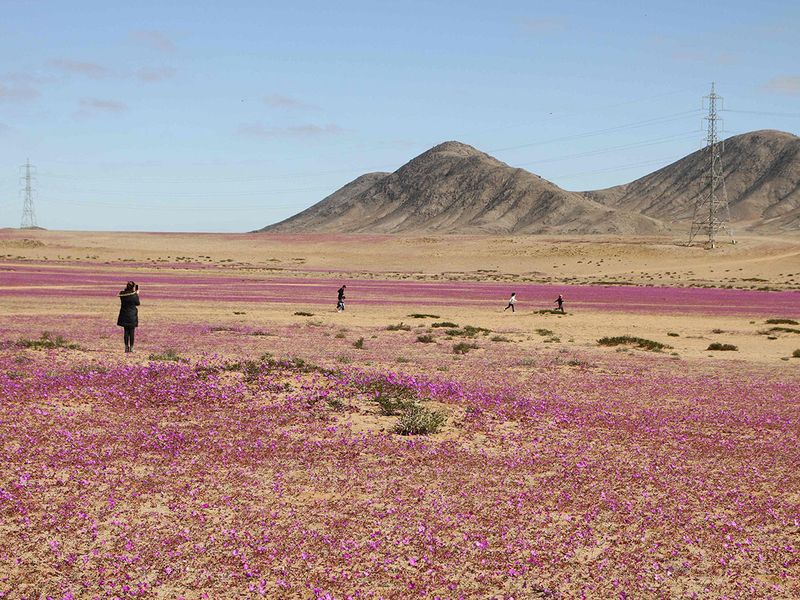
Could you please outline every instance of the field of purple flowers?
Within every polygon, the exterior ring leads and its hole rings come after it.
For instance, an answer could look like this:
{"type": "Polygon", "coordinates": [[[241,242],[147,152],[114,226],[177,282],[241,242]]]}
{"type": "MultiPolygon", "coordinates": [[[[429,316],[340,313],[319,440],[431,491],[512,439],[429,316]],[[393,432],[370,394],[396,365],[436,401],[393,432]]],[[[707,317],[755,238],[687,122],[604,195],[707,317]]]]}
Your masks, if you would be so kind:
{"type": "MultiPolygon", "coordinates": [[[[25,348],[12,336],[0,349],[0,426],[3,469],[0,478],[0,596],[11,598],[245,597],[308,598],[606,598],[667,597],[792,598],[800,594],[798,577],[800,380],[763,368],[730,372],[670,361],[667,356],[573,355],[571,361],[532,353],[522,365],[511,351],[496,350],[491,358],[468,355],[440,370],[431,362],[416,376],[393,374],[383,366],[365,367],[277,359],[257,350],[283,351],[283,335],[255,336],[239,330],[186,329],[182,334],[218,340],[222,353],[183,360],[123,360],[77,348],[25,348]],[[405,436],[392,432],[397,417],[383,415],[376,400],[381,396],[413,400],[447,414],[445,429],[432,436],[405,436]]],[[[325,340],[308,337],[303,346],[321,349],[325,340]]],[[[317,328],[302,328],[297,334],[320,336],[317,328]]],[[[165,337],[181,334],[177,325],[165,337]]]]}
{"type": "MultiPolygon", "coordinates": [[[[566,294],[568,307],[581,310],[619,311],[629,313],[741,315],[790,314],[800,307],[800,292],[795,290],[771,292],[717,288],[697,288],[624,286],[550,285],[527,283],[504,284],[461,281],[423,282],[371,279],[357,281],[358,303],[367,306],[387,305],[426,306],[493,306],[505,299],[512,289],[532,308],[550,308],[558,293],[566,294]]],[[[341,281],[324,277],[237,276],[194,270],[184,273],[168,269],[164,271],[147,271],[140,276],[146,281],[147,297],[157,301],[191,300],[245,305],[256,303],[287,303],[311,306],[329,305],[341,281]]],[[[19,265],[3,272],[0,297],[51,298],[56,295],[66,298],[107,298],[110,292],[121,285],[118,268],[33,264],[19,265]]]]}
{"type": "MultiPolygon", "coordinates": [[[[65,272],[44,265],[3,273],[0,301],[26,299],[35,310],[0,317],[0,598],[28,599],[129,598],[443,598],[800,598],[800,380],[794,361],[768,365],[733,359],[723,363],[678,359],[666,353],[618,352],[589,347],[523,345],[520,331],[448,333],[429,317],[398,328],[314,319],[248,324],[242,310],[199,320],[191,304],[296,300],[313,305],[331,304],[331,281],[290,278],[266,281],[209,275],[149,274],[147,303],[182,301],[189,305],[184,319],[165,320],[153,308],[141,325],[137,354],[123,356],[112,316],[91,313],[99,293],[114,299],[116,280],[98,270],[94,280],[63,286],[65,272]],[[447,418],[439,432],[406,436],[398,424],[411,406],[447,418]],[[451,347],[461,339],[475,347],[456,355],[451,347]]],[[[573,288],[568,297],[588,310],[695,311],[724,315],[797,314],[797,293],[657,288],[573,288]]],[[[508,286],[363,281],[358,292],[365,306],[409,302],[466,306],[496,304],[508,286]]],[[[552,302],[552,286],[520,286],[518,293],[552,302]]]]}

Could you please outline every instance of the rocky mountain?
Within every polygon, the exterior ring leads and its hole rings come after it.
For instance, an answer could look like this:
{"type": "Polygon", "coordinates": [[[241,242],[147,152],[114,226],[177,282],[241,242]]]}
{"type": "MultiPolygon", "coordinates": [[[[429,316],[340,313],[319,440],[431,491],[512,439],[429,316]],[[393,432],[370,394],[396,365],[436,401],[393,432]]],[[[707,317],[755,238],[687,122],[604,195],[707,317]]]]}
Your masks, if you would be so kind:
{"type": "MultiPolygon", "coordinates": [[[[725,140],[722,161],[731,220],[738,228],[759,229],[800,229],[800,137],[785,132],[762,130],[735,136],[725,140]]],[[[667,222],[691,220],[696,197],[708,192],[708,182],[705,176],[708,169],[709,153],[703,149],[630,183],[602,190],[583,193],[585,197],[611,207],[643,214],[667,222]]]]}
{"type": "Polygon", "coordinates": [[[308,209],[290,218],[260,230],[274,232],[413,233],[422,232],[461,233],[536,233],[559,232],[590,233],[656,233],[664,230],[663,224],[652,218],[601,204],[578,193],[568,192],[530,172],[512,167],[463,143],[450,141],[430,149],[391,174],[375,173],[363,175],[308,209]]]}
{"type": "MultiPolygon", "coordinates": [[[[682,229],[691,219],[696,198],[707,189],[708,151],[700,150],[634,182],[602,190],[571,193],[530,172],[510,166],[466,144],[450,141],[439,145],[418,156],[393,173],[367,173],[301,213],[259,231],[273,232],[424,233],[589,233],[644,234],[662,233],[679,223],[682,229]]],[[[739,229],[800,230],[800,138],[788,133],[764,130],[732,137],[725,141],[723,163],[732,224],[739,229]]]]}

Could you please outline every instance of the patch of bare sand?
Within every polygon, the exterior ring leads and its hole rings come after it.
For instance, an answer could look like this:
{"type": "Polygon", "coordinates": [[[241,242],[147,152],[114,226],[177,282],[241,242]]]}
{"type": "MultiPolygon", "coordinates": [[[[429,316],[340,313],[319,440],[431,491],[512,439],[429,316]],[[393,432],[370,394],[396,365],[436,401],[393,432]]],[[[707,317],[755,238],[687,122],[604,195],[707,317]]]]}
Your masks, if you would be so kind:
{"type": "Polygon", "coordinates": [[[317,235],[135,233],[25,231],[7,229],[0,231],[0,242],[6,246],[5,261],[30,259],[124,267],[132,262],[164,268],[175,266],[224,268],[229,271],[280,273],[332,271],[352,276],[378,274],[402,278],[442,276],[453,279],[500,281],[520,280],[569,282],[573,283],[607,281],[663,285],[710,285],[754,288],[767,286],[784,289],[800,289],[800,236],[752,236],[737,238],[737,245],[722,244],[715,250],[684,246],[685,239],[674,237],[564,236],[450,236],[432,237],[317,235]]]}

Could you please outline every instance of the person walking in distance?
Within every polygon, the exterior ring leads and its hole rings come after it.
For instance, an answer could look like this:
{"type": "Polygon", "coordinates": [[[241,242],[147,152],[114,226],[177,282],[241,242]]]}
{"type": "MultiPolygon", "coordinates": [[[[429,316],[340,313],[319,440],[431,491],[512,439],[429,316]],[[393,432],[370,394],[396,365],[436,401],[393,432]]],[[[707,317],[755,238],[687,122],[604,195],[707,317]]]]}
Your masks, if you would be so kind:
{"type": "Polygon", "coordinates": [[[504,311],[508,309],[509,308],[511,308],[513,314],[514,311],[515,313],[515,306],[514,306],[517,300],[516,299],[516,293],[512,293],[507,305],[504,310],[504,311]]]}
{"type": "Polygon", "coordinates": [[[338,298],[336,307],[338,312],[345,310],[345,306],[344,302],[345,298],[345,293],[346,285],[343,285],[338,291],[338,298]]]}
{"type": "Polygon", "coordinates": [[[134,281],[128,281],[124,290],[119,292],[119,296],[121,304],[117,325],[124,328],[124,341],[126,353],[133,352],[135,331],[138,326],[138,309],[136,307],[140,305],[139,292],[139,287],[134,281]]]}
{"type": "Polygon", "coordinates": [[[558,305],[556,310],[558,310],[563,314],[565,313],[563,305],[564,301],[562,295],[559,294],[558,298],[553,302],[558,305]]]}

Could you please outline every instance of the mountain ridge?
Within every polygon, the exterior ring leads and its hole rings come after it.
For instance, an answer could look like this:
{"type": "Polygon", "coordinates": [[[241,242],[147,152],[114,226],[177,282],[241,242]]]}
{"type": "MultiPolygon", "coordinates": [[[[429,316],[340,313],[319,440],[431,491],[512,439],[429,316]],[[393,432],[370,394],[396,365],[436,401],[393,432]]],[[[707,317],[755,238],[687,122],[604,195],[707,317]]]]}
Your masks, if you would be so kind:
{"type": "MultiPolygon", "coordinates": [[[[465,143],[449,140],[430,148],[391,173],[365,173],[299,214],[259,230],[264,232],[397,233],[460,233],[475,234],[576,233],[655,234],[668,232],[673,225],[691,219],[695,200],[705,190],[700,183],[707,167],[706,152],[704,148],[632,182],[604,189],[580,192],[567,191],[536,174],[509,165],[465,143]]],[[[733,221],[749,228],[796,229],[800,223],[800,138],[792,134],[770,130],[760,130],[725,139],[726,184],[733,221]]]]}

